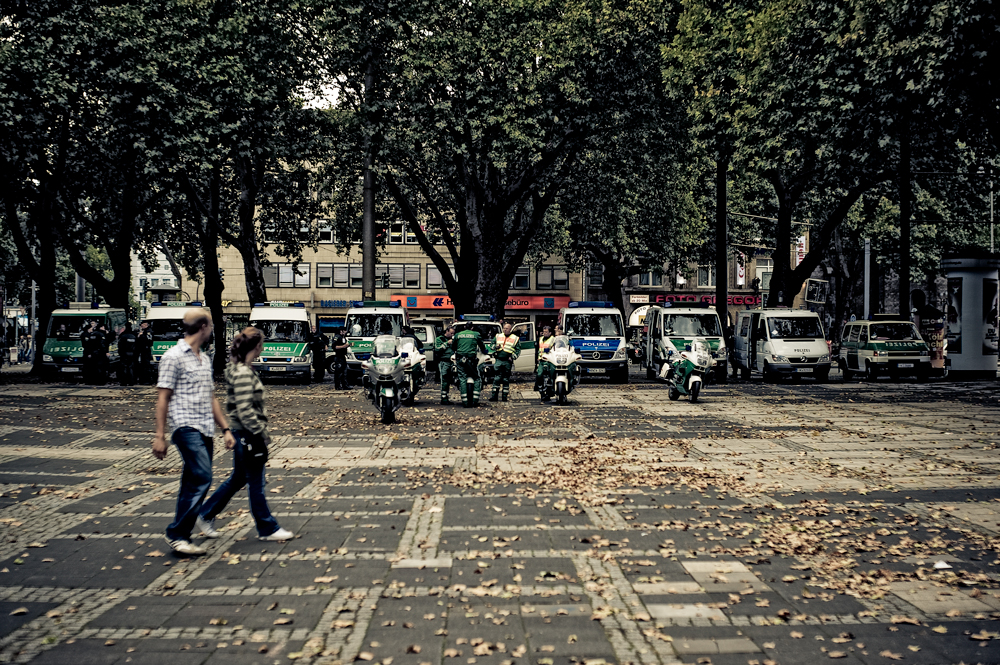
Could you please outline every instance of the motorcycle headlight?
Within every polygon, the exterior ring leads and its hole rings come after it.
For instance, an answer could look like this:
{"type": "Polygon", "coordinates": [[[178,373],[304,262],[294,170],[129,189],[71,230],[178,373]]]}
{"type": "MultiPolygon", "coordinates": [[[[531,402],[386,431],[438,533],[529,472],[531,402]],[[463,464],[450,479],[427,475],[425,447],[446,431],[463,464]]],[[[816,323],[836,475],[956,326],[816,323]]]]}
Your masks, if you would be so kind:
{"type": "Polygon", "coordinates": [[[52,356],[45,354],[43,354],[43,362],[52,362],[53,360],[52,356]]]}
{"type": "Polygon", "coordinates": [[[829,362],[830,358],[829,354],[824,354],[819,357],[818,362],[820,363],[829,362]]]}
{"type": "Polygon", "coordinates": [[[778,355],[772,354],[772,361],[774,362],[785,363],[789,363],[788,358],[782,355],[778,355]]]}
{"type": "Polygon", "coordinates": [[[727,357],[727,351],[726,347],[720,347],[717,351],[717,357],[720,359],[726,359],[727,357]]]}
{"type": "Polygon", "coordinates": [[[614,354],[611,360],[626,360],[626,348],[622,345],[614,354]]]}

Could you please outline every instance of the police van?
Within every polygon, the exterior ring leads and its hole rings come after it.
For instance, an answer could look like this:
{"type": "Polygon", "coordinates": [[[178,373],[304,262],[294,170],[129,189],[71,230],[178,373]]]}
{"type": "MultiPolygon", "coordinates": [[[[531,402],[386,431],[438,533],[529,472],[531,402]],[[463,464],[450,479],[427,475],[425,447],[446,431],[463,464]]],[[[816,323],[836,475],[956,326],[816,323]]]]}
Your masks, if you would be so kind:
{"type": "Polygon", "coordinates": [[[310,333],[310,316],[303,302],[270,302],[253,304],[248,324],[259,329],[264,333],[263,352],[252,365],[261,377],[291,377],[299,379],[304,385],[310,383],[313,357],[307,340],[310,333]]]}
{"type": "Polygon", "coordinates": [[[558,323],[582,358],[578,365],[585,376],[606,376],[614,383],[628,383],[629,371],[625,330],[622,314],[611,302],[578,301],[569,303],[568,307],[559,310],[558,323]]]}
{"type": "Polygon", "coordinates": [[[926,381],[930,372],[930,349],[913,323],[902,319],[897,315],[874,315],[873,320],[849,322],[844,327],[842,335],[838,360],[845,381],[858,374],[869,380],[874,380],[880,375],[888,375],[894,378],[905,376],[914,376],[920,381],[926,381]]]}
{"type": "Polygon", "coordinates": [[[644,352],[647,378],[652,379],[656,377],[670,352],[681,352],[696,338],[703,339],[708,344],[713,362],[713,371],[717,382],[722,383],[727,380],[727,350],[721,324],[718,315],[714,309],[694,307],[671,307],[668,302],[665,307],[657,306],[652,307],[646,312],[645,323],[648,327],[644,352]]]}
{"type": "Polygon", "coordinates": [[[127,316],[124,310],[88,302],[71,302],[63,308],[54,310],[50,317],[47,329],[47,334],[42,350],[43,367],[48,371],[63,374],[78,374],[83,372],[83,348],[80,335],[95,321],[103,323],[111,337],[109,347],[109,364],[111,372],[117,372],[119,361],[117,338],[119,331],[127,323],[127,316]]]}
{"type": "Polygon", "coordinates": [[[410,325],[408,314],[399,301],[352,301],[347,313],[345,325],[349,342],[347,353],[347,368],[349,381],[358,381],[363,372],[361,363],[371,357],[375,338],[380,335],[391,335],[399,337],[403,327],[410,325]]]}
{"type": "MultiPolygon", "coordinates": [[[[153,337],[152,356],[153,367],[157,367],[163,355],[177,344],[185,335],[183,320],[187,313],[196,309],[203,309],[203,303],[196,301],[170,301],[149,303],[149,309],[144,322],[149,324],[149,328],[153,337]]],[[[208,353],[210,359],[214,355],[214,336],[202,349],[208,353]]]]}
{"type": "Polygon", "coordinates": [[[734,342],[737,365],[744,380],[749,379],[752,372],[761,373],[765,380],[771,380],[780,375],[813,376],[818,382],[827,380],[831,365],[829,349],[819,315],[811,311],[783,308],[745,310],[738,313],[734,333],[734,342]]]}

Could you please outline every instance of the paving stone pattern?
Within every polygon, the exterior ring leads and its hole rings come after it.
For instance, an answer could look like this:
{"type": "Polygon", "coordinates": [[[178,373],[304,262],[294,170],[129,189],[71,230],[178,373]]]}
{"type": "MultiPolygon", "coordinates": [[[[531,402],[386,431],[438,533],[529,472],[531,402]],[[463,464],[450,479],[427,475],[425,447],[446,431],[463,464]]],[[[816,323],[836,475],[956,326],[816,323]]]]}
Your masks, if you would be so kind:
{"type": "MultiPolygon", "coordinates": [[[[0,386],[0,663],[192,665],[302,663],[462,664],[737,663],[964,663],[1000,662],[1000,559],[1000,514],[997,392],[991,385],[866,383],[733,384],[706,387],[701,403],[669,402],[661,385],[643,381],[623,387],[588,383],[573,392],[567,408],[540,404],[526,382],[513,383],[510,402],[469,410],[438,406],[431,390],[386,427],[355,391],[335,392],[329,385],[269,387],[275,435],[268,475],[268,499],[281,524],[298,535],[288,543],[260,543],[243,493],[216,522],[221,535],[201,558],[177,557],[161,535],[172,518],[181,463],[175,449],[161,462],[149,455],[153,389],[24,383],[0,386]]],[[[217,439],[214,463],[216,483],[227,476],[232,459],[217,439]]]]}

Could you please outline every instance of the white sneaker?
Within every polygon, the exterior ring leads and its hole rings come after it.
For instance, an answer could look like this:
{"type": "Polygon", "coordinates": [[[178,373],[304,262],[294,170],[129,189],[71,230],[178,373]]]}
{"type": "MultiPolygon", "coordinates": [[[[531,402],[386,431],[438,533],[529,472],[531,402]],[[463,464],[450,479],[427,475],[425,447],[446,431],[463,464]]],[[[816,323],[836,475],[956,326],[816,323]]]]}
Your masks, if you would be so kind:
{"type": "Polygon", "coordinates": [[[260,541],[275,541],[277,542],[291,540],[295,535],[290,531],[280,527],[277,531],[267,536],[258,537],[260,541]]]}
{"type": "Polygon", "coordinates": [[[179,539],[177,540],[171,540],[166,538],[168,544],[176,553],[187,555],[203,555],[207,553],[207,550],[186,540],[179,539]]]}
{"type": "Polygon", "coordinates": [[[199,515],[196,520],[196,528],[199,529],[204,536],[211,539],[219,538],[220,534],[214,527],[214,520],[210,521],[205,520],[199,515]]]}

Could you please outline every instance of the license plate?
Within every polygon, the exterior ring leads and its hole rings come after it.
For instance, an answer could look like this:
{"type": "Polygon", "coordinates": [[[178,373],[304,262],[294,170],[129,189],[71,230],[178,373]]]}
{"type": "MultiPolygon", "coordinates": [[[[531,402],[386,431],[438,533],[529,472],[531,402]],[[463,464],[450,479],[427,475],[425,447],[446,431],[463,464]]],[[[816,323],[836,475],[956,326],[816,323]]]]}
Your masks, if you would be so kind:
{"type": "Polygon", "coordinates": [[[74,373],[78,373],[80,372],[80,368],[76,367],[64,367],[59,369],[62,372],[74,373]]]}
{"type": "Polygon", "coordinates": [[[915,364],[911,363],[899,363],[897,366],[900,368],[913,368],[915,364]]]}
{"type": "Polygon", "coordinates": [[[799,373],[809,373],[813,372],[813,368],[809,367],[798,367],[800,368],[796,368],[796,372],[799,373]]]}
{"type": "Polygon", "coordinates": [[[270,371],[280,371],[282,372],[287,370],[287,368],[283,366],[269,366],[268,369],[270,371]]]}
{"type": "Polygon", "coordinates": [[[588,373],[601,374],[605,373],[606,372],[605,368],[588,368],[588,373]]]}

